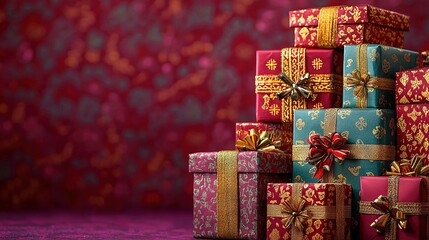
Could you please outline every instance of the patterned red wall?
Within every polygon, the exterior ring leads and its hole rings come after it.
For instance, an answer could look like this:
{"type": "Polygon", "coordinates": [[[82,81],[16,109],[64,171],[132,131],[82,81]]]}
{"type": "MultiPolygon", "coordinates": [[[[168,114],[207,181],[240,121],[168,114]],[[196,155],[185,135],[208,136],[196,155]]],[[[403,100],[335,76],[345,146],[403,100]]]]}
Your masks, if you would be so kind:
{"type": "MultiPolygon", "coordinates": [[[[339,4],[339,1],[319,1],[315,2],[283,0],[258,1],[252,0],[183,0],[133,1],[113,0],[91,1],[87,0],[73,1],[43,0],[35,1],[5,0],[0,3],[0,209],[65,207],[72,208],[120,209],[138,207],[190,207],[192,203],[192,176],[188,172],[188,154],[192,152],[220,150],[233,148],[235,122],[255,120],[254,74],[255,70],[255,50],[260,49],[273,49],[292,45],[293,31],[288,28],[288,11],[294,9],[339,4]]],[[[429,49],[429,19],[426,12],[426,0],[388,0],[378,6],[411,15],[412,30],[406,37],[406,47],[413,50],[429,49]]]]}

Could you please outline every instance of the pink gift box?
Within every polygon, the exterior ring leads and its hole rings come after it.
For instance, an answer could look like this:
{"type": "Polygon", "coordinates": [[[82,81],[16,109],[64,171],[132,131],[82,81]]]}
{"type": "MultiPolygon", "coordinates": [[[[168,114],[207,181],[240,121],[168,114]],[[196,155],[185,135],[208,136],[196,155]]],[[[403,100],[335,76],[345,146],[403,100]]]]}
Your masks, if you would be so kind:
{"type": "MultiPolygon", "coordinates": [[[[380,240],[385,239],[385,234],[378,234],[375,229],[370,226],[381,214],[362,214],[362,202],[371,202],[381,195],[384,196],[388,196],[389,176],[369,176],[360,178],[361,190],[360,194],[361,198],[360,221],[360,235],[361,239],[369,239],[380,240]]],[[[421,177],[399,177],[397,204],[406,203],[428,203],[427,192],[427,186],[426,179],[421,177]]],[[[427,225],[428,215],[416,215],[406,214],[407,225],[405,230],[397,229],[397,239],[406,240],[427,239],[428,230],[427,225]]]]}
{"type": "MultiPolygon", "coordinates": [[[[238,206],[239,210],[239,239],[264,239],[266,231],[266,199],[267,183],[272,182],[286,182],[290,181],[292,166],[291,155],[282,153],[274,153],[251,151],[238,152],[238,188],[239,202],[238,206]]],[[[194,183],[193,190],[194,194],[193,219],[193,236],[199,238],[219,238],[218,228],[217,197],[218,199],[217,178],[217,152],[202,152],[190,154],[189,165],[189,171],[194,174],[194,183]]]]}

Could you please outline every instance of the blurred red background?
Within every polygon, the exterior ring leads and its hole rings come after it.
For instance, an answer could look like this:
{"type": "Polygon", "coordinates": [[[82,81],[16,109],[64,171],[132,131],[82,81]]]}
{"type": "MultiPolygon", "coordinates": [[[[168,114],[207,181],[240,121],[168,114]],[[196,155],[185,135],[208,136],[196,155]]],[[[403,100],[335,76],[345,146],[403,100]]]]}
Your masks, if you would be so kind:
{"type": "Polygon", "coordinates": [[[73,1],[43,0],[37,1],[0,0],[0,210],[53,208],[113,210],[135,208],[192,208],[192,175],[188,173],[188,154],[192,152],[230,149],[234,147],[235,122],[255,122],[254,76],[255,72],[255,51],[259,49],[278,49],[293,45],[293,31],[288,26],[288,10],[330,5],[367,3],[411,16],[411,30],[407,33],[405,48],[417,51],[429,49],[429,19],[426,0],[347,1],[237,0],[189,0],[125,1],[114,0],[92,1],[87,0],[73,1]]]}

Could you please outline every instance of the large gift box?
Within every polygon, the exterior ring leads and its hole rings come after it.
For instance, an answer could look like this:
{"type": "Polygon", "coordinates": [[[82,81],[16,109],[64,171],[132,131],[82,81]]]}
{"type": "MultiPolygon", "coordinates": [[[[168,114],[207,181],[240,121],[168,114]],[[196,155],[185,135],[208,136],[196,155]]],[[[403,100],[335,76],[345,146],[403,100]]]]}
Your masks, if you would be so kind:
{"type": "Polygon", "coordinates": [[[293,123],[293,109],[301,109],[341,107],[342,81],[342,66],[343,56],[340,52],[330,49],[285,48],[281,50],[263,50],[257,51],[256,84],[256,118],[258,122],[278,122],[293,123]],[[283,73],[284,81],[278,78],[279,73],[283,73]]]}
{"type": "Polygon", "coordinates": [[[396,92],[397,114],[397,154],[399,158],[410,158],[414,155],[418,155],[424,158],[428,164],[429,162],[429,67],[419,69],[406,71],[397,73],[396,92]]]}
{"type": "Polygon", "coordinates": [[[375,176],[380,175],[388,168],[391,161],[395,160],[395,137],[396,133],[395,111],[391,109],[342,109],[300,110],[295,111],[293,135],[293,182],[319,182],[319,177],[322,182],[334,182],[351,184],[353,186],[352,203],[354,209],[352,215],[353,219],[358,220],[357,203],[359,199],[359,176],[375,176]],[[349,154],[340,160],[337,156],[341,157],[348,150],[349,154]],[[316,146],[321,140],[325,147],[316,146]],[[310,148],[310,143],[319,148],[310,148]],[[310,152],[318,149],[323,152],[310,152]],[[326,137],[331,134],[330,139],[326,137]]]}
{"type": "Polygon", "coordinates": [[[344,184],[324,183],[311,184],[295,183],[269,183],[267,189],[267,239],[275,240],[284,239],[350,239],[351,211],[351,185],[344,184]]]}
{"type": "Polygon", "coordinates": [[[255,151],[221,151],[219,152],[203,152],[190,154],[189,165],[189,171],[194,174],[194,183],[193,190],[194,196],[193,215],[194,237],[203,238],[257,239],[264,239],[266,231],[266,196],[267,182],[289,182],[292,164],[290,154],[255,151]]]}
{"type": "Polygon", "coordinates": [[[340,48],[344,45],[370,43],[377,43],[390,46],[402,47],[404,40],[404,32],[409,30],[409,17],[405,15],[367,5],[358,5],[356,6],[336,6],[289,11],[289,17],[290,27],[294,27],[295,37],[295,47],[302,47],[340,48]]]}
{"type": "Polygon", "coordinates": [[[343,107],[348,108],[395,108],[395,86],[396,72],[410,69],[416,67],[419,55],[417,52],[386,46],[375,44],[362,44],[358,45],[346,45],[344,48],[344,77],[343,100],[343,107]]]}
{"type": "Polygon", "coordinates": [[[426,179],[421,177],[377,176],[379,177],[361,177],[360,228],[360,233],[361,239],[372,239],[376,240],[393,239],[409,240],[422,239],[420,240],[429,239],[428,216],[429,205],[428,202],[428,191],[426,179]]]}
{"type": "Polygon", "coordinates": [[[292,150],[292,129],[293,127],[292,123],[236,123],[236,140],[245,138],[246,136],[250,135],[252,129],[253,129],[260,134],[265,131],[270,136],[273,141],[279,141],[278,149],[290,154],[291,154],[292,150]]]}

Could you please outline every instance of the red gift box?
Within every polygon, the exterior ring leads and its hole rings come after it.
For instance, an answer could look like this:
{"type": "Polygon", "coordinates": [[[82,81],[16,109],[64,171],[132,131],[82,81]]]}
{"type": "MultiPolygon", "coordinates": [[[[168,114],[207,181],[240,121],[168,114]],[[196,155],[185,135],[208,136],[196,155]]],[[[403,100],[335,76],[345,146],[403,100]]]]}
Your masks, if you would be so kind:
{"type": "Polygon", "coordinates": [[[414,155],[418,155],[424,159],[425,163],[429,163],[429,80],[429,67],[424,68],[400,72],[397,73],[396,82],[396,101],[397,105],[396,109],[397,119],[397,153],[398,159],[410,158],[414,155]]]}
{"type": "Polygon", "coordinates": [[[256,84],[256,118],[258,122],[278,122],[293,123],[293,110],[297,109],[322,108],[340,107],[342,100],[342,89],[343,83],[342,76],[343,54],[333,49],[285,48],[281,50],[263,50],[257,51],[256,84]],[[279,79],[278,74],[283,72],[292,81],[296,83],[308,72],[310,77],[304,85],[302,86],[312,92],[308,99],[298,93],[297,99],[292,99],[291,94],[282,99],[278,99],[277,93],[292,87],[279,79]]]}
{"type": "Polygon", "coordinates": [[[352,186],[347,184],[325,183],[310,183],[306,184],[302,183],[269,183],[267,187],[267,239],[350,239],[351,209],[351,192],[352,186]],[[296,228],[296,226],[302,223],[302,229],[296,228]],[[302,207],[298,207],[303,203],[302,207]],[[290,225],[286,224],[290,221],[290,225]]]}
{"type": "Polygon", "coordinates": [[[266,231],[266,191],[268,182],[279,182],[290,181],[292,166],[290,154],[253,151],[236,152],[232,151],[222,152],[206,152],[190,154],[189,169],[194,175],[194,184],[193,188],[194,198],[193,217],[194,237],[203,238],[264,239],[266,231]]]}
{"type": "Polygon", "coordinates": [[[294,27],[295,37],[295,47],[302,47],[340,48],[344,45],[371,43],[392,46],[402,48],[404,40],[404,32],[409,30],[409,17],[405,15],[367,5],[359,5],[355,6],[338,6],[289,11],[290,27],[294,27]]]}
{"type": "Polygon", "coordinates": [[[253,129],[260,133],[264,131],[271,135],[272,140],[275,141],[277,140],[281,142],[278,148],[286,153],[291,154],[292,152],[292,131],[293,125],[285,123],[236,123],[236,141],[240,138],[244,138],[250,134],[250,130],[253,129]]]}
{"type": "Polygon", "coordinates": [[[360,205],[360,235],[361,239],[399,239],[404,240],[427,239],[428,230],[427,226],[428,222],[428,192],[426,179],[422,177],[415,177],[383,176],[371,177],[360,177],[361,192],[360,193],[361,200],[360,205]],[[394,219],[390,219],[387,223],[385,228],[380,224],[384,221],[378,221],[374,227],[380,227],[382,233],[377,233],[375,228],[371,227],[375,220],[386,213],[377,210],[373,207],[375,203],[379,204],[388,203],[380,201],[380,195],[388,198],[389,203],[383,206],[388,206],[388,211],[400,211],[405,214],[405,218],[407,222],[405,229],[400,229],[397,225],[397,218],[393,215],[394,219]]]}

